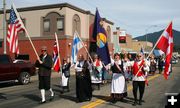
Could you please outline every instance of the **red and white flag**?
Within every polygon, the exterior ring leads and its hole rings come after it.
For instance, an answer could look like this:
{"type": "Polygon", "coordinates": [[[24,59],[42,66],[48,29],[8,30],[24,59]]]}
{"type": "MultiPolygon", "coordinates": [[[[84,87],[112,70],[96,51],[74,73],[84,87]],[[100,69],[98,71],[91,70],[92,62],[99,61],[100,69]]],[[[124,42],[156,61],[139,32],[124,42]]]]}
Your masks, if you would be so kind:
{"type": "Polygon", "coordinates": [[[173,40],[172,25],[172,21],[164,31],[159,40],[157,44],[157,48],[158,48],[164,52],[166,54],[165,65],[164,75],[165,79],[168,79],[168,77],[170,70],[170,63],[172,55],[173,49],[173,40]]]}
{"type": "Polygon", "coordinates": [[[20,20],[18,16],[17,18],[16,11],[14,9],[13,5],[10,11],[10,16],[8,28],[7,40],[9,47],[9,51],[12,53],[19,54],[18,39],[18,32],[22,31],[23,29],[24,31],[24,26],[21,19],[20,20]]]}
{"type": "Polygon", "coordinates": [[[59,72],[60,71],[60,67],[61,63],[60,60],[59,47],[58,41],[56,33],[55,32],[55,37],[56,39],[53,50],[53,63],[54,63],[53,67],[54,71],[59,72]]]}

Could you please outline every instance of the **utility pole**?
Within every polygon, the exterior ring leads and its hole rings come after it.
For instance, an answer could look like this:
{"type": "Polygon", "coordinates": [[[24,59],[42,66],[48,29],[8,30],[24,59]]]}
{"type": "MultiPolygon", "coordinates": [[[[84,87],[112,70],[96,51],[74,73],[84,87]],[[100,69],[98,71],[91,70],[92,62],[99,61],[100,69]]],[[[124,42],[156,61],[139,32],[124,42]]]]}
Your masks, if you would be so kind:
{"type": "Polygon", "coordinates": [[[4,54],[6,54],[7,53],[6,48],[6,39],[7,33],[6,20],[6,0],[3,0],[3,8],[4,12],[3,19],[3,31],[4,45],[4,54]]]}
{"type": "Polygon", "coordinates": [[[145,50],[148,51],[148,30],[153,27],[157,27],[157,25],[153,25],[149,26],[146,30],[145,28],[146,35],[145,33],[146,40],[145,38],[146,44],[145,50]]]}

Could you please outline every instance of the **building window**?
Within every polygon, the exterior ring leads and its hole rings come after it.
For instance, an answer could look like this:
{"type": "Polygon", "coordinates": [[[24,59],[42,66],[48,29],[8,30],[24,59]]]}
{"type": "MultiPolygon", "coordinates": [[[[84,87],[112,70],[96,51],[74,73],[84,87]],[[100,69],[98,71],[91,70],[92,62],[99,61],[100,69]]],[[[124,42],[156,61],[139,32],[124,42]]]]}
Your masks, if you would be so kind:
{"type": "Polygon", "coordinates": [[[80,23],[80,18],[76,13],[73,17],[73,27],[72,25],[73,29],[73,35],[75,31],[77,31],[80,37],[81,33],[80,35],[81,23],[80,25],[81,21],[80,23]]]}
{"type": "Polygon", "coordinates": [[[64,28],[64,19],[62,18],[57,18],[57,29],[58,31],[62,31],[64,28]]]}
{"type": "Polygon", "coordinates": [[[44,19],[43,23],[44,27],[43,25],[44,31],[45,32],[50,32],[50,19],[44,19]]]}
{"type": "Polygon", "coordinates": [[[59,14],[60,13],[55,12],[51,12],[49,13],[44,17],[43,17],[42,21],[41,25],[42,23],[42,35],[45,36],[50,36],[54,35],[55,31],[59,37],[61,34],[61,36],[64,35],[64,24],[65,26],[64,20],[64,16],[59,14]]]}

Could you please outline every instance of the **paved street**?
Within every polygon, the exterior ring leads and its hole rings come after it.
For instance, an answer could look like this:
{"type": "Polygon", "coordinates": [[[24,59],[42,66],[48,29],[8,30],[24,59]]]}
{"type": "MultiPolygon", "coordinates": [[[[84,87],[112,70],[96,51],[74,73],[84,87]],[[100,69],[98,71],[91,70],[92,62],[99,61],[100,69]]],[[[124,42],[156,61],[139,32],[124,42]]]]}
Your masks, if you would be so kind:
{"type": "MultiPolygon", "coordinates": [[[[128,98],[126,98],[124,102],[111,103],[109,100],[110,86],[109,84],[102,85],[101,89],[99,90],[95,90],[93,93],[93,98],[91,101],[87,102],[80,103],[76,103],[75,92],[75,79],[74,75],[71,76],[70,83],[70,88],[71,88],[70,92],[62,94],[60,94],[61,89],[59,85],[60,81],[59,76],[57,73],[53,73],[52,77],[52,85],[53,89],[55,92],[55,98],[52,102],[48,101],[45,104],[41,105],[39,104],[40,98],[40,93],[38,89],[38,85],[37,76],[33,76],[32,78],[32,82],[28,85],[19,85],[15,83],[4,84],[0,84],[0,108],[30,108],[34,107],[43,108],[79,108],[79,107],[86,108],[90,108],[94,107],[99,108],[135,108],[132,105],[133,100],[131,83],[128,84],[128,98]]],[[[173,72],[169,78],[169,80],[165,80],[162,75],[157,74],[153,76],[149,76],[149,86],[146,86],[145,94],[143,99],[144,101],[142,106],[137,105],[136,108],[163,108],[165,105],[165,93],[173,93],[180,92],[180,88],[179,84],[180,80],[180,76],[179,72],[180,68],[180,63],[176,64],[173,68],[173,72]]],[[[47,100],[49,99],[48,92],[47,93],[47,100]]]]}

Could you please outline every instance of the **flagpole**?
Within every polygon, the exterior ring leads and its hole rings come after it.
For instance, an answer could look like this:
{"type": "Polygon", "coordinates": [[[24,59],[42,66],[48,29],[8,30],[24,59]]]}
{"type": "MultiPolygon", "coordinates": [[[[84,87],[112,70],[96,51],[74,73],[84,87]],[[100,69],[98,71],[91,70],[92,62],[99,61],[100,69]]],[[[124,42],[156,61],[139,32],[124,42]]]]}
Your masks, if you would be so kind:
{"type": "MultiPolygon", "coordinates": [[[[160,37],[159,38],[156,42],[153,48],[149,54],[146,59],[148,59],[157,45],[163,35],[165,31],[169,26],[172,21],[168,24],[168,25],[164,30],[160,37]]],[[[136,77],[140,71],[140,69],[144,66],[142,65],[139,69],[135,76],[136,77]]]]}
{"type": "MultiPolygon", "coordinates": [[[[82,44],[85,49],[85,50],[87,53],[91,61],[92,63],[93,61],[88,51],[83,42],[79,36],[80,35],[77,35],[80,40],[82,44]]],[[[77,34],[78,34],[76,30],[75,32],[77,34]]]]}
{"type": "Polygon", "coordinates": [[[3,8],[4,12],[3,21],[3,30],[4,44],[4,52],[2,53],[6,54],[7,53],[6,49],[7,51],[6,46],[6,42],[7,34],[6,21],[6,0],[3,0],[3,8]]]}
{"type": "MultiPolygon", "coordinates": [[[[55,36],[57,47],[58,55],[59,63],[59,67],[62,67],[61,66],[61,62],[60,58],[59,45],[58,38],[56,33],[55,31],[55,36]]],[[[62,68],[60,68],[60,69],[61,69],[62,68]]]]}
{"type": "Polygon", "coordinates": [[[27,34],[27,36],[31,44],[36,55],[39,60],[39,57],[34,45],[29,35],[29,34],[26,29],[23,23],[22,22],[22,21],[19,14],[18,13],[14,4],[13,2],[13,8],[15,12],[17,17],[20,21],[21,22],[26,34],[27,34]]]}

